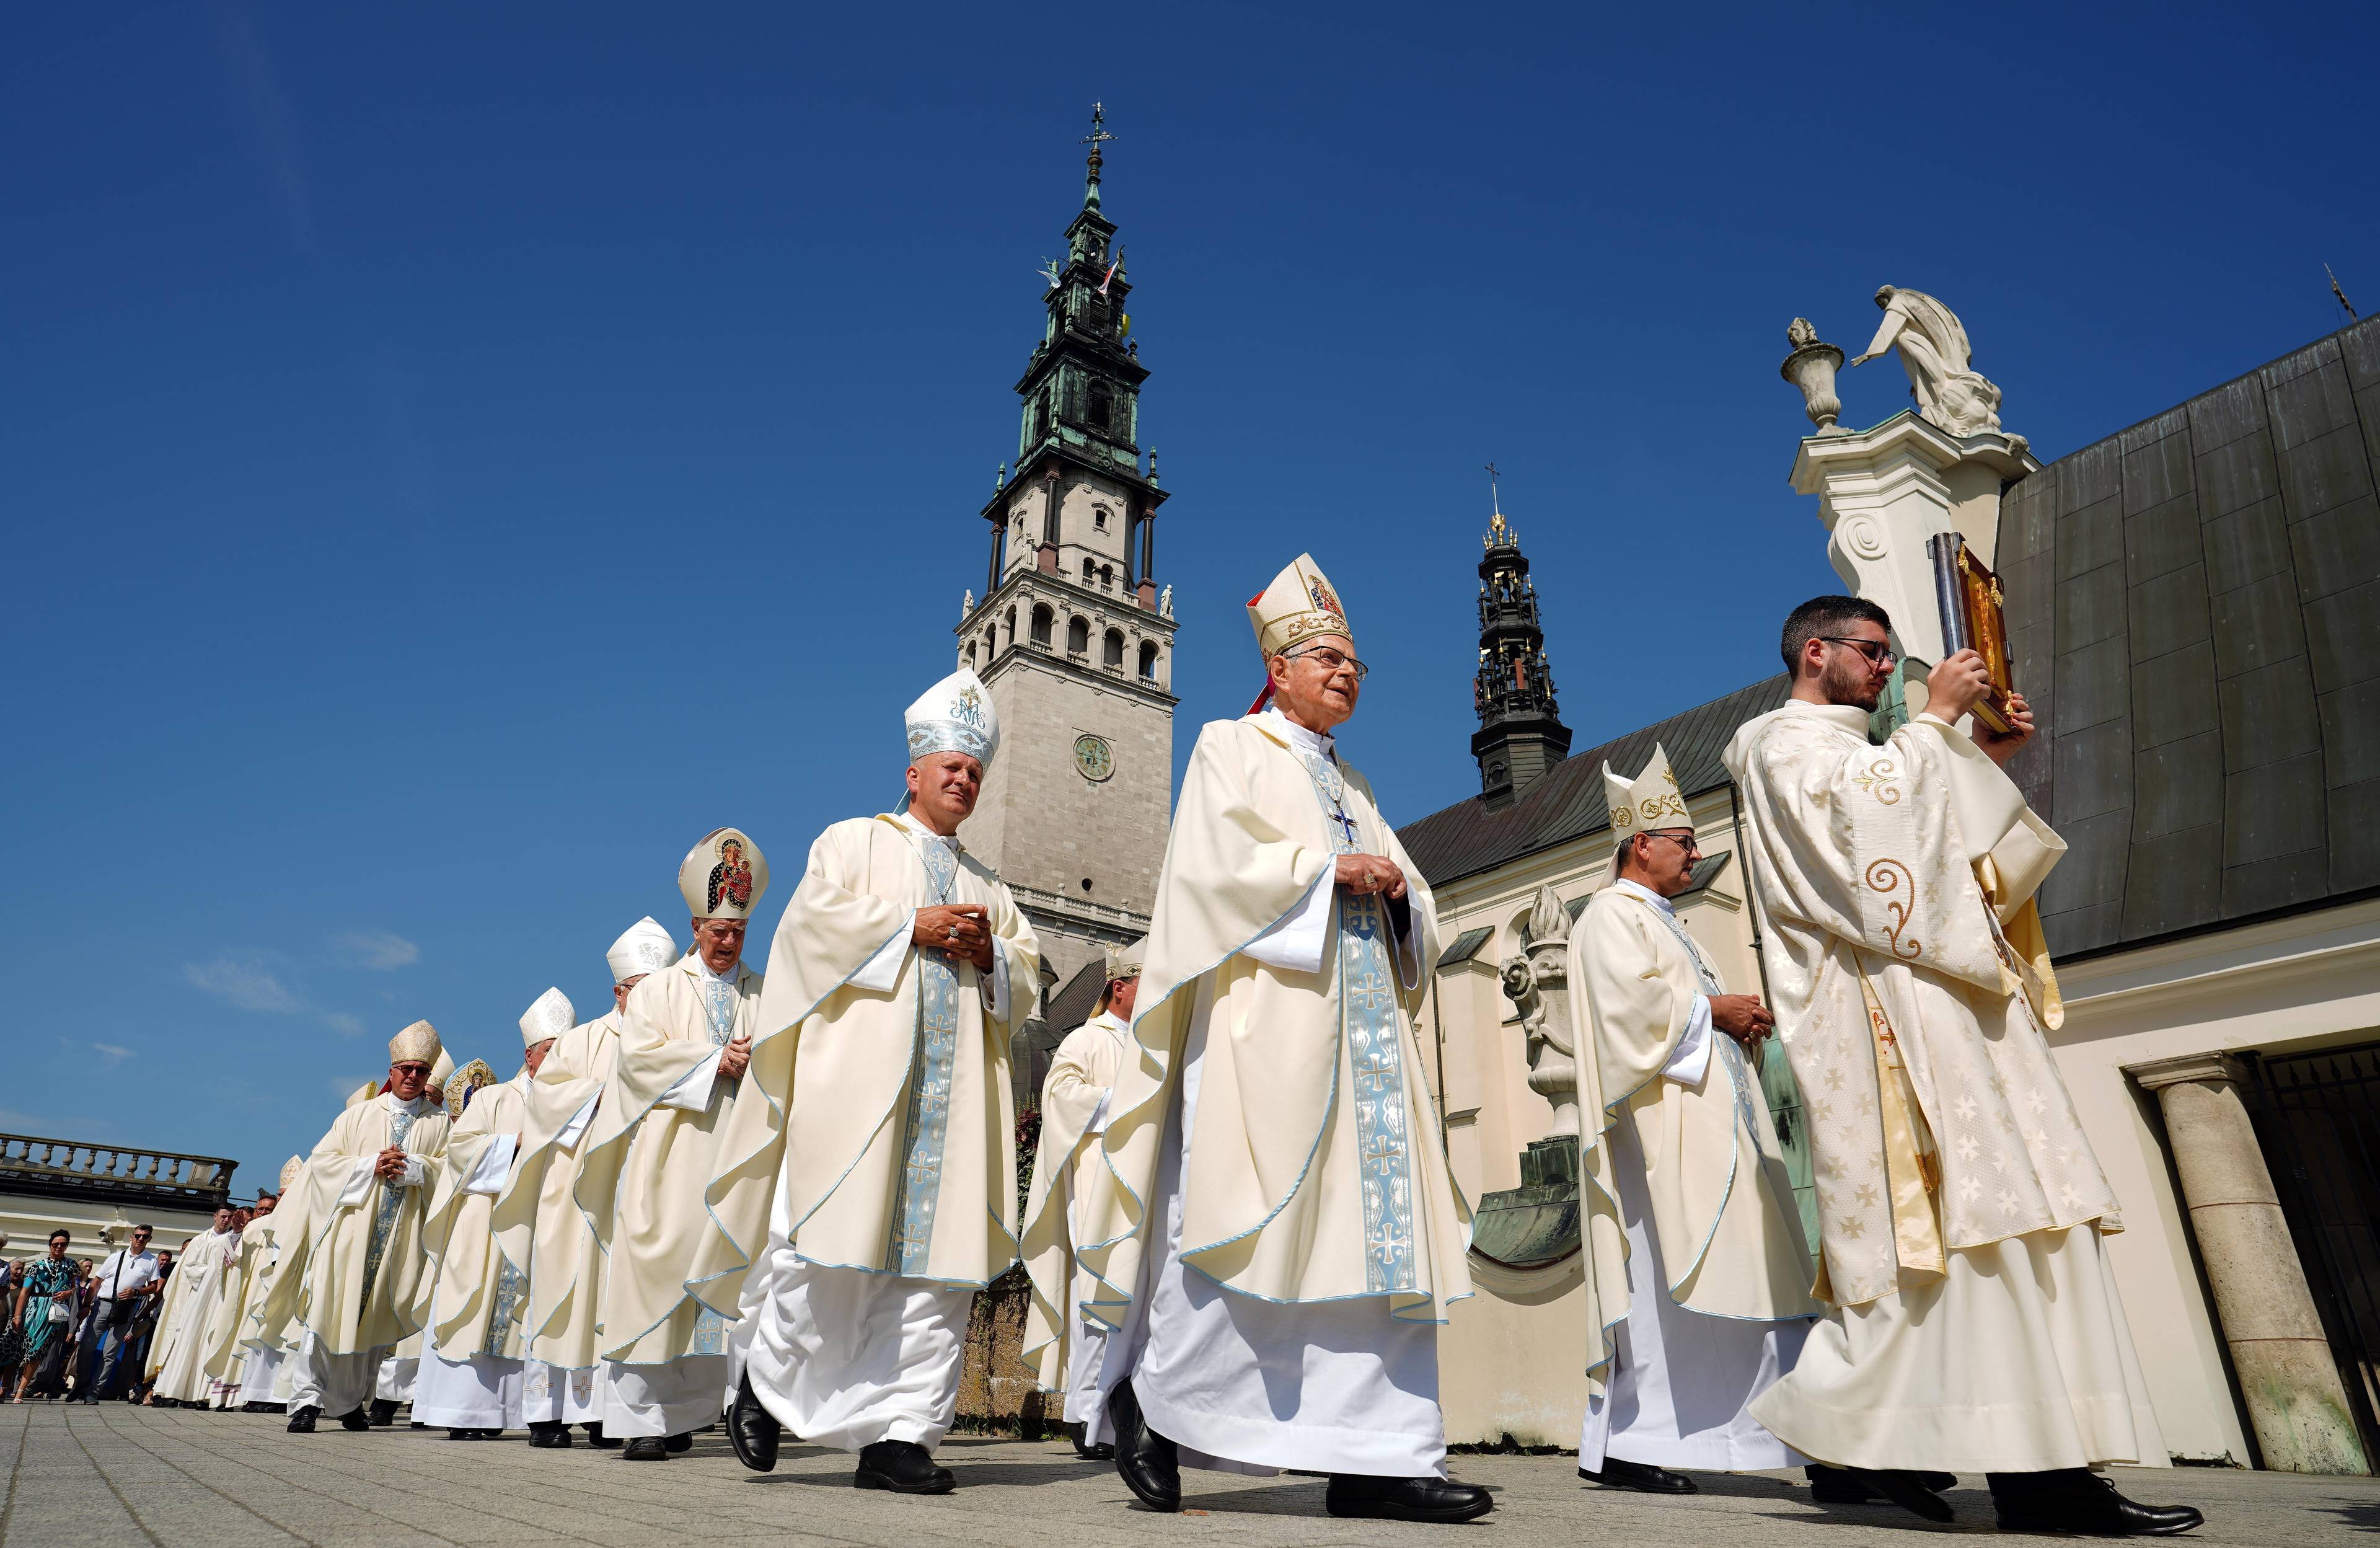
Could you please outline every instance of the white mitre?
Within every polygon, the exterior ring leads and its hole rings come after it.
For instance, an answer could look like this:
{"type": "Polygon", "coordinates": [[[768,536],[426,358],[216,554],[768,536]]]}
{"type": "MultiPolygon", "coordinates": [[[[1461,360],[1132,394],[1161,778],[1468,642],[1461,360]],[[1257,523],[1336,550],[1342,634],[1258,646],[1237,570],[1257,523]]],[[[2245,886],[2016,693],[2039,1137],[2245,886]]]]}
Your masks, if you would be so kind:
{"type": "Polygon", "coordinates": [[[1108,947],[1105,953],[1105,974],[1109,982],[1135,979],[1141,975],[1147,938],[1145,936],[1124,945],[1108,947]]]}
{"type": "Polygon", "coordinates": [[[293,1154],[284,1164],[279,1175],[279,1191],[285,1195],[295,1183],[303,1166],[303,1159],[293,1154]]]}
{"type": "Polygon", "coordinates": [[[352,1107],[379,1094],[382,1084],[380,1079],[367,1081],[362,1085],[346,1100],[345,1106],[352,1107]]]}
{"type": "MultiPolygon", "coordinates": [[[[443,1045],[435,1029],[425,1019],[409,1024],[389,1042],[388,1050],[391,1064],[415,1061],[435,1064],[443,1054],[443,1045]]],[[[442,1078],[434,1074],[433,1079],[442,1078]]]]}
{"type": "Polygon", "coordinates": [[[1602,773],[1610,811],[1611,826],[1616,838],[1625,838],[1637,833],[1694,826],[1664,750],[1657,743],[1652,757],[1635,781],[1625,781],[1615,775],[1608,761],[1603,766],[1602,773]]]}
{"type": "Polygon", "coordinates": [[[935,684],[904,711],[909,762],[934,753],[953,751],[967,754],[988,767],[997,750],[1000,736],[999,721],[988,689],[973,670],[963,668],[935,684]]]}
{"type": "Polygon", "coordinates": [[[694,919],[747,919],[759,904],[769,884],[769,869],[763,855],[747,835],[737,828],[722,827],[705,835],[687,855],[677,875],[681,892],[694,919]]]}
{"type": "Polygon", "coordinates": [[[648,915],[630,927],[611,946],[605,955],[615,986],[667,967],[680,956],[671,934],[656,920],[648,915]]]}
{"type": "Polygon", "coordinates": [[[1353,643],[1352,629],[1335,590],[1309,554],[1302,554],[1274,578],[1267,589],[1247,605],[1261,656],[1269,661],[1307,640],[1326,635],[1339,635],[1353,643]]]}
{"type": "Polygon", "coordinates": [[[556,987],[548,987],[518,1019],[525,1051],[557,1038],[577,1024],[572,1002],[556,987]]]}

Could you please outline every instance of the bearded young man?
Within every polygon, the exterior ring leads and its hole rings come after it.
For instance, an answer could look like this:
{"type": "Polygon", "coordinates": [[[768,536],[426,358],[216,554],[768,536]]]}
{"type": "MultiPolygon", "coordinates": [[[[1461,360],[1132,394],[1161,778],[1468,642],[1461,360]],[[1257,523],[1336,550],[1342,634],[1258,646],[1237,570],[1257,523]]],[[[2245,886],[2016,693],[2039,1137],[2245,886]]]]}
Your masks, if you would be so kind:
{"type": "Polygon", "coordinates": [[[2134,1536],[2190,1530],[2203,1520],[2194,1508],[2138,1505],[2090,1469],[2113,1461],[2160,1466],[2168,1460],[2101,1237],[2121,1227],[2117,1201],[2073,1108],[2046,1036],[2062,1016],[2033,896],[2065,847],[2002,770],[2034,732],[2030,709],[2012,696],[2008,734],[1958,729],[1988,684],[1982,658],[1963,650],[1930,670],[1922,711],[1876,746],[1868,721],[1895,666],[1888,616],[1872,602],[1827,595],[1794,611],[1779,641],[1792,697],[1737,731],[1724,758],[1742,794],[1751,878],[1767,921],[1766,957],[1786,1051],[1805,1101],[1822,1241],[1817,1294],[1838,1311],[1814,1329],[1794,1369],[1751,1404],[1751,1414],[1786,1444],[1932,1520],[1951,1518],[1919,1470],[1985,1471],[2004,1529],[2134,1536]]]}

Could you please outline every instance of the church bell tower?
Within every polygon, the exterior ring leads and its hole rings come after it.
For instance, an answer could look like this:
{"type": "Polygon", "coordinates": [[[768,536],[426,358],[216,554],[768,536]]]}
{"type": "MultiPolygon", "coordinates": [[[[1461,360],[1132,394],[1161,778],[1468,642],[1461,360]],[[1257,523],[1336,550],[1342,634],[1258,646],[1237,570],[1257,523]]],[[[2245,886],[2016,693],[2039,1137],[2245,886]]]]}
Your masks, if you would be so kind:
{"type": "Polygon", "coordinates": [[[1512,805],[1535,781],[1568,757],[1572,733],[1560,719],[1555,689],[1545,650],[1538,600],[1515,531],[1501,514],[1498,497],[1479,566],[1479,659],[1475,683],[1475,706],[1481,725],[1471,742],[1480,770],[1483,799],[1491,811],[1512,805]]]}
{"type": "Polygon", "coordinates": [[[1146,378],[1126,303],[1132,287],[1100,199],[1104,112],[1095,104],[1082,208],[1066,230],[1066,256],[1046,267],[1043,335],[1016,385],[1022,414],[1014,474],[1004,466],[982,518],[989,523],[990,555],[982,597],[969,591],[957,630],[958,660],[986,680],[1002,722],[1002,745],[963,836],[969,849],[999,872],[1039,936],[1048,966],[1061,983],[1107,948],[1147,933],[1170,822],[1174,627],[1170,587],[1160,591],[1154,571],[1154,518],[1163,500],[1153,450],[1142,460],[1138,398],[1146,378]]]}

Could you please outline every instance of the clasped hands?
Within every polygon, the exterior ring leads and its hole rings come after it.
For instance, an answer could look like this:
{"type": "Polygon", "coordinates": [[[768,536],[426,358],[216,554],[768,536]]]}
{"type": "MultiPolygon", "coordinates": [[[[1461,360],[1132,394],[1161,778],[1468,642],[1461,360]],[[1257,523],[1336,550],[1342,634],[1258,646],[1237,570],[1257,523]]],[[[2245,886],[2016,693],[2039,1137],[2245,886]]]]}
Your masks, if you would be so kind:
{"type": "Polygon", "coordinates": [[[1755,994],[1720,994],[1708,997],[1712,1023],[1720,1030],[1732,1038],[1748,1052],[1755,1050],[1774,1029],[1774,1016],[1755,994]]]}
{"type": "Polygon", "coordinates": [[[1355,895],[1381,894],[1390,898],[1406,896],[1408,884],[1401,867],[1383,855],[1348,854],[1336,857],[1335,882],[1340,888],[1355,895]]]}
{"type": "Polygon", "coordinates": [[[948,956],[970,961],[980,972],[990,972],[994,964],[992,937],[986,907],[978,905],[938,905],[918,908],[911,937],[917,946],[941,951],[948,956]]]}
{"type": "MultiPolygon", "coordinates": [[[[1927,713],[1954,725],[1985,699],[1991,681],[1988,668],[1979,652],[1968,649],[1960,651],[1932,668],[1927,676],[1927,713]]],[[[1973,725],[1972,740],[1997,764],[2004,765],[2032,738],[2035,726],[2029,705],[2021,694],[2010,691],[2006,713],[2013,729],[2005,734],[1994,732],[1979,720],[1973,725]]]]}
{"type": "Polygon", "coordinates": [[[394,1181],[401,1178],[406,1171],[407,1153],[402,1147],[393,1145],[379,1152],[374,1163],[374,1173],[380,1179],[394,1181]]]}

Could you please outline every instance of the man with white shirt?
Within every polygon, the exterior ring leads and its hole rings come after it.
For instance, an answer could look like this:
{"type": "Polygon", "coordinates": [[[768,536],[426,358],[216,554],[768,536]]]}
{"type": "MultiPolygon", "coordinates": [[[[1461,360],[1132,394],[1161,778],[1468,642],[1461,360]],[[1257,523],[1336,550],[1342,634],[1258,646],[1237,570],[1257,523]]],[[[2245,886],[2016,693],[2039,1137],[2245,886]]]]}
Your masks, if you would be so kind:
{"type": "Polygon", "coordinates": [[[426,1233],[436,1267],[434,1275],[426,1275],[421,1307],[425,1347],[413,1408],[414,1422],[447,1428],[450,1439],[492,1438],[522,1422],[521,1317],[528,1295],[528,1262],[509,1258],[495,1238],[490,1220],[496,1199],[508,1183],[527,1118],[527,1091],[543,1060],[576,1019],[572,1006],[559,989],[549,987],[518,1019],[524,1046],[524,1067],[510,1079],[459,1094],[450,1081],[447,1106],[453,1125],[443,1177],[431,1205],[426,1233]]]}
{"type": "Polygon", "coordinates": [[[156,1253],[150,1249],[154,1228],[143,1223],[133,1227],[129,1247],[116,1249],[94,1271],[97,1297],[92,1324],[99,1334],[76,1390],[86,1404],[114,1396],[125,1347],[125,1339],[143,1301],[151,1297],[160,1271],[156,1253]]]}
{"type": "Polygon", "coordinates": [[[605,1435],[601,1422],[606,1364],[599,1357],[597,1325],[604,1253],[573,1196],[594,1118],[614,1071],[625,1000],[638,982],[677,961],[679,951],[666,929],[648,916],[622,934],[605,954],[614,995],[604,1015],[563,1032],[525,1092],[528,1113],[519,1160],[492,1217],[497,1243],[511,1261],[528,1263],[528,1297],[520,1323],[526,1344],[522,1411],[536,1448],[569,1446],[571,1425],[583,1425],[596,1446],[616,1448],[620,1438],[605,1435]]]}
{"type": "Polygon", "coordinates": [[[907,809],[834,823],[819,837],[772,943],[748,1100],[719,1152],[707,1199],[713,1225],[688,1280],[717,1305],[741,1307],[737,1341],[745,1364],[727,1427],[740,1460],[758,1471],[773,1468],[781,1431],[858,1454],[856,1485],[906,1493],[944,1493],[956,1480],[930,1456],[953,1420],[972,1294],[1015,1262],[1017,1213],[1010,1038],[1038,981],[1039,945],[1004,884],[958,841],[1000,737],[990,694],[971,671],[960,670],[907,707],[907,809]]]}
{"type": "Polygon", "coordinates": [[[1080,1308],[1099,1296],[1097,1281],[1082,1271],[1074,1252],[1075,1201],[1105,1169],[1099,1144],[1111,1092],[1130,1044],[1130,1025],[1141,972],[1145,940],[1107,953],[1105,983],[1094,1016],[1062,1040],[1054,1053],[1041,1090],[1038,1145],[1026,1216],[1025,1252],[1038,1295],[1027,1312],[1026,1344],[1041,1346],[1040,1384],[1064,1393],[1063,1420],[1078,1427],[1075,1448],[1085,1459],[1111,1460],[1113,1445],[1092,1438],[1100,1430],[1105,1395],[1098,1380],[1105,1354],[1109,1326],[1080,1308]]]}
{"type": "Polygon", "coordinates": [[[1756,995],[1730,993],[1669,901],[1690,886],[1699,850],[1694,828],[1663,749],[1658,748],[1633,783],[1602,770],[1616,841],[1611,884],[1593,895],[1569,937],[1569,979],[1585,1130],[1582,1157],[1589,1396],[1579,1457],[1581,1476],[1605,1487],[1660,1493],[1690,1493],[1697,1487],[1678,1468],[1739,1472],[1806,1463],[1744,1412],[1747,1403],[1791,1368],[1819,1306],[1808,1295],[1812,1264],[1790,1177],[1749,1051],[1757,1051],[1774,1020],[1756,995]]]}
{"type": "Polygon", "coordinates": [[[1241,1471],[1293,1469],[1329,1474],[1326,1507],[1333,1516],[1457,1523],[1490,1511],[1488,1493],[1447,1479],[1435,1332],[1451,1302],[1469,1296],[1467,1213],[1453,1187],[1413,1027],[1437,949],[1433,902],[1359,774],[1341,762],[1332,732],[1354,713],[1365,675],[1340,598],[1310,555],[1299,555],[1248,607],[1275,709],[1204,727],[1184,779],[1160,880],[1130,1050],[1115,1087],[1102,1144],[1107,1171],[1077,1203],[1078,1256],[1102,1292],[1087,1310],[1120,1331],[1107,1345],[1106,1412],[1123,1481],[1151,1509],[1179,1510],[1182,1464],[1241,1471]]]}
{"type": "Polygon", "coordinates": [[[720,1138],[736,1113],[751,1053],[763,980],[741,962],[747,921],[768,887],[768,862],[747,835],[736,828],[720,828],[704,836],[682,862],[677,881],[690,910],[695,944],[682,959],[644,978],[625,997],[623,1027],[612,1080],[595,1117],[575,1196],[605,1251],[599,1350],[611,1364],[601,1421],[606,1436],[625,1439],[624,1460],[659,1461],[690,1447],[692,1433],[718,1420],[730,1377],[723,1316],[698,1296],[689,1266],[710,1219],[704,1193],[720,1138]]]}
{"type": "Polygon", "coordinates": [[[419,1331],[410,1312],[427,1261],[420,1234],[425,1204],[447,1146],[448,1118],[428,1094],[431,1077],[444,1052],[431,1024],[418,1020],[391,1039],[389,1073],[381,1094],[347,1107],[315,1147],[300,1177],[305,1237],[286,1244],[262,1320],[267,1333],[294,1322],[297,1328],[288,1432],[310,1434],[325,1412],[352,1431],[370,1427],[363,1405],[373,1397],[376,1377],[390,1350],[419,1331]]]}

